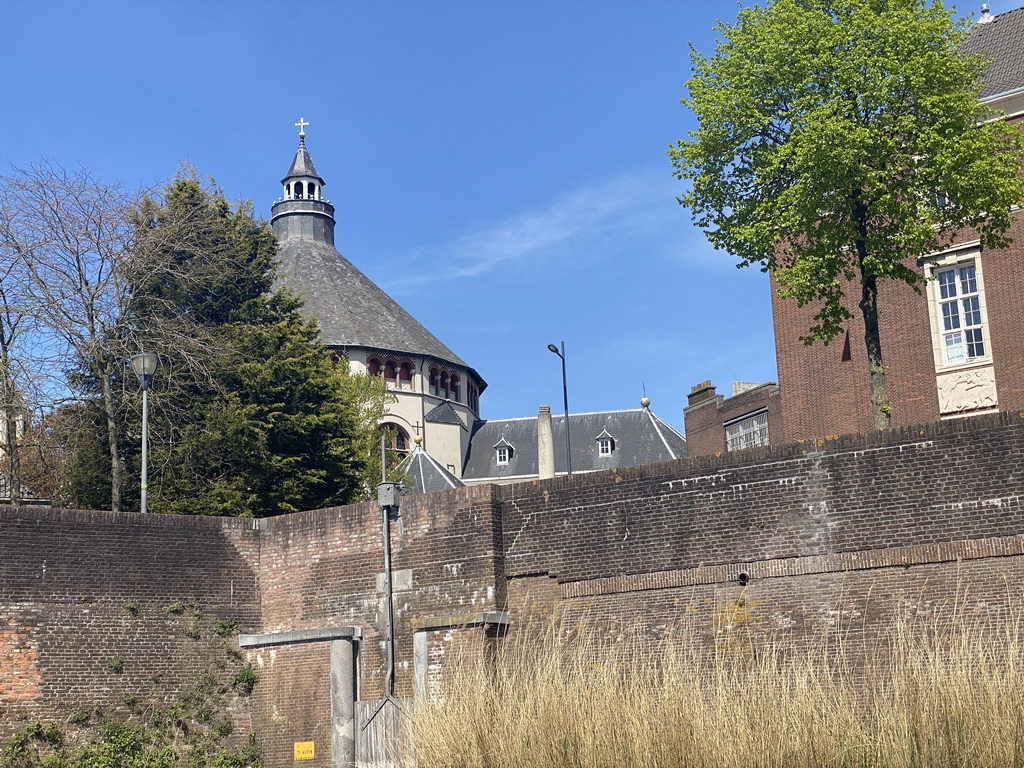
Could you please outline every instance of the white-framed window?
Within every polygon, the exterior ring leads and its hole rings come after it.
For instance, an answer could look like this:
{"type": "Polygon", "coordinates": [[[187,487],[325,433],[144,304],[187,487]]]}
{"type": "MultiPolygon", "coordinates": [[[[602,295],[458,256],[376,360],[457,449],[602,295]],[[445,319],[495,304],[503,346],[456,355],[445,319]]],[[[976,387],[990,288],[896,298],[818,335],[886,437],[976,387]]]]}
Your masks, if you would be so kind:
{"type": "Polygon", "coordinates": [[[981,264],[978,248],[955,251],[931,263],[925,272],[929,278],[929,312],[932,319],[934,356],[937,370],[970,365],[990,359],[990,354],[981,264]]]}
{"type": "Polygon", "coordinates": [[[609,437],[603,437],[598,439],[598,446],[599,456],[604,457],[611,456],[614,448],[614,441],[609,437]]]}
{"type": "Polygon", "coordinates": [[[501,445],[496,447],[496,459],[498,465],[507,465],[511,459],[512,451],[511,446],[501,445]]]}
{"type": "Polygon", "coordinates": [[[941,329],[943,357],[946,364],[962,363],[985,357],[986,349],[982,319],[976,265],[972,262],[947,269],[937,270],[935,274],[937,283],[939,312],[942,323],[941,329]]]}
{"type": "Polygon", "coordinates": [[[769,445],[768,418],[767,411],[762,411],[741,418],[725,425],[726,434],[727,450],[731,451],[760,446],[769,445]]]}

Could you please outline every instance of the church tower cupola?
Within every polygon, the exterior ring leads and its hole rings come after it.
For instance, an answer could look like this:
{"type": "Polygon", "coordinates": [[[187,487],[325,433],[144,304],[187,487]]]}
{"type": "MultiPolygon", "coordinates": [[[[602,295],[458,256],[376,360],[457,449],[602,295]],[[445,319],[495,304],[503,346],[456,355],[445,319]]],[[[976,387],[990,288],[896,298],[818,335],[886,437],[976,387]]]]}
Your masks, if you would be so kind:
{"type": "Polygon", "coordinates": [[[334,207],[322,197],[324,181],[317,173],[305,144],[305,126],[310,124],[301,119],[295,125],[299,127],[299,146],[288,172],[283,181],[283,197],[273,204],[271,211],[271,223],[280,240],[302,239],[334,244],[334,207]]]}

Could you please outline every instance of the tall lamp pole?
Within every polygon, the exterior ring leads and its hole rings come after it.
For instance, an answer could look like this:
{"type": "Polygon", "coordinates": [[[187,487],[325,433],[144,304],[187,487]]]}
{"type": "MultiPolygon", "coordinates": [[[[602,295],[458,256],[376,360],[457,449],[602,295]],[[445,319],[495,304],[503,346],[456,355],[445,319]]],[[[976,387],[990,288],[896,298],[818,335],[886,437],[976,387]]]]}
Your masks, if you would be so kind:
{"type": "Polygon", "coordinates": [[[561,343],[561,350],[553,344],[547,345],[547,348],[561,359],[563,390],[563,397],[565,417],[565,438],[566,446],[567,476],[571,476],[572,472],[571,453],[571,446],[569,422],[569,414],[567,394],[566,361],[564,340],[561,343]]]}
{"type": "Polygon", "coordinates": [[[159,363],[157,355],[150,353],[138,353],[131,358],[131,365],[138,379],[143,395],[142,426],[142,456],[141,479],[141,497],[140,512],[148,513],[147,500],[148,472],[148,389],[153,379],[159,363]]]}

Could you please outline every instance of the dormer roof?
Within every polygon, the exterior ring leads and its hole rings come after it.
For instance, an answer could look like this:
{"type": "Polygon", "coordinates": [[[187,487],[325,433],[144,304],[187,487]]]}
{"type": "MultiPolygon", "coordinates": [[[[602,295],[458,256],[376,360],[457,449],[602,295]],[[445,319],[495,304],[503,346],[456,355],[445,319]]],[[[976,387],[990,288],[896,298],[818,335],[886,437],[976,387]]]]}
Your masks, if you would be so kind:
{"type": "Polygon", "coordinates": [[[990,17],[987,23],[975,24],[961,46],[961,51],[968,55],[981,54],[992,60],[984,74],[984,81],[980,98],[985,99],[1024,88],[1024,7],[990,17]]]}

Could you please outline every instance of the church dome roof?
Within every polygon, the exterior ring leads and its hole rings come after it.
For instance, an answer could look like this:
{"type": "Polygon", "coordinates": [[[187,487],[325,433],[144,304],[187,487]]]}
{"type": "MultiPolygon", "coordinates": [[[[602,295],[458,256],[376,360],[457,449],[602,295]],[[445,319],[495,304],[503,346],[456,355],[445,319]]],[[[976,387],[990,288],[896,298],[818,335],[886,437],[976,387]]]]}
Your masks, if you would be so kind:
{"type": "Polygon", "coordinates": [[[322,341],[330,346],[371,348],[418,355],[427,355],[468,368],[464,362],[343,256],[330,244],[309,239],[282,238],[279,253],[284,284],[303,297],[305,313],[316,317],[320,324],[322,341]]]}
{"type": "Polygon", "coordinates": [[[341,254],[334,245],[334,207],[321,196],[323,181],[317,174],[302,137],[287,176],[283,180],[285,197],[273,204],[271,222],[279,240],[280,282],[303,298],[305,314],[316,318],[320,324],[322,341],[327,345],[346,348],[359,347],[416,356],[426,356],[467,369],[477,381],[481,390],[486,386],[478,374],[341,254]]]}

